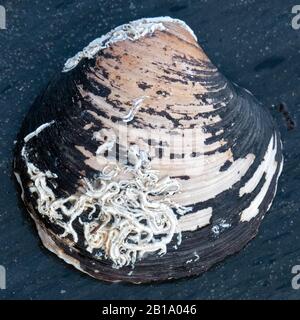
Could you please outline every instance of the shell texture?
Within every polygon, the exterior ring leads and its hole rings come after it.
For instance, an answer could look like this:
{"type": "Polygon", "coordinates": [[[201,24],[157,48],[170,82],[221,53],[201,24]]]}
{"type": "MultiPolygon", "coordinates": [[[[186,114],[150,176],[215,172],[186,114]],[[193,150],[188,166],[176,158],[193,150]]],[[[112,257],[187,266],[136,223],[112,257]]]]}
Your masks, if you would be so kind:
{"type": "Polygon", "coordinates": [[[258,228],[274,197],[283,161],[280,136],[269,114],[250,92],[232,83],[221,74],[204,53],[191,29],[182,21],[166,17],[137,20],[117,28],[91,43],[66,63],[62,72],[53,80],[36,100],[25,119],[19,135],[14,164],[16,178],[21,186],[21,195],[27,209],[34,220],[43,243],[51,251],[80,270],[98,279],[110,281],[145,282],[166,280],[199,274],[243,247],[257,234],[258,228]]]}

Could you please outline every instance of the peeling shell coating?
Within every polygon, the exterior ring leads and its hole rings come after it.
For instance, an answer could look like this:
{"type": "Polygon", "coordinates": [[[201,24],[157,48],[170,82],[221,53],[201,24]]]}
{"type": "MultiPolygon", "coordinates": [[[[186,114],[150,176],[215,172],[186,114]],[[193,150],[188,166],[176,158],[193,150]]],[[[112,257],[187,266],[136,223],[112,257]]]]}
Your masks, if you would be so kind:
{"type": "Polygon", "coordinates": [[[23,202],[36,224],[44,246],[78,269],[96,278],[111,281],[125,281],[137,283],[173,279],[202,273],[213,265],[239,250],[256,235],[259,226],[274,197],[283,162],[280,137],[269,114],[248,91],[231,83],[216,69],[196,42],[196,37],[184,22],[167,17],[141,19],[119,27],[93,42],[66,63],[63,72],[54,79],[36,100],[25,120],[19,135],[15,158],[15,176],[21,187],[23,202]]]}

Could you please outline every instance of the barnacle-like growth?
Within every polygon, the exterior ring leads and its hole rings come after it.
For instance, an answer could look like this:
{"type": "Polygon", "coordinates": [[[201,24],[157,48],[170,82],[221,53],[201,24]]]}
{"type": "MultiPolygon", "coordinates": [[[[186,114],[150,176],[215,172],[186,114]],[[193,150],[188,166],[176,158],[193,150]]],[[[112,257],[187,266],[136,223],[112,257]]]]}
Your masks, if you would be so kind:
{"type": "MultiPolygon", "coordinates": [[[[59,236],[63,238],[71,235],[73,241],[78,243],[78,235],[73,226],[74,221],[78,218],[83,227],[86,250],[92,253],[94,249],[100,249],[113,263],[113,267],[118,268],[127,265],[134,265],[135,261],[142,258],[145,253],[159,252],[159,254],[165,254],[167,250],[167,244],[171,242],[174,234],[178,228],[178,221],[176,215],[172,209],[169,197],[179,191],[180,187],[178,181],[169,177],[159,178],[159,172],[151,169],[148,157],[139,149],[137,145],[133,145],[129,148],[128,157],[131,161],[129,165],[120,167],[118,164],[106,165],[94,181],[83,180],[82,190],[67,197],[58,198],[52,188],[50,182],[57,178],[56,174],[49,171],[43,172],[29,160],[30,156],[27,151],[26,146],[33,138],[37,138],[40,133],[55,122],[51,122],[43,125],[25,137],[22,155],[27,167],[27,173],[31,181],[29,192],[37,196],[37,209],[40,214],[59,226],[65,231],[59,236]],[[127,179],[116,181],[120,173],[127,174],[127,179]]],[[[186,210],[175,204],[181,215],[186,210]]],[[[107,143],[105,148],[112,145],[107,143]]]]}

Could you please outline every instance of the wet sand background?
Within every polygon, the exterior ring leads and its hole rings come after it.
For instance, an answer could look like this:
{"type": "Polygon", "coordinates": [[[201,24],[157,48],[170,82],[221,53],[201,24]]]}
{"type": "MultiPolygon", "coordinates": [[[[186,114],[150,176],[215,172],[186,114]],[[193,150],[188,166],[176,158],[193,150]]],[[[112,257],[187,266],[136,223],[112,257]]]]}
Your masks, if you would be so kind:
{"type": "Polygon", "coordinates": [[[292,15],[291,10],[296,1],[266,0],[194,1],[190,0],[174,1],[169,0],[135,1],[119,0],[107,1],[45,0],[41,1],[21,0],[1,1],[7,12],[7,30],[0,30],[0,264],[7,269],[7,290],[0,290],[0,299],[193,299],[250,299],[300,299],[300,292],[291,288],[292,266],[300,263],[300,150],[299,146],[300,134],[297,126],[300,110],[299,88],[300,84],[300,30],[294,30],[291,25],[292,15]],[[228,78],[249,90],[269,108],[280,129],[284,146],[285,165],[279,182],[278,193],[272,207],[262,224],[258,236],[238,254],[231,257],[202,276],[168,283],[137,286],[124,284],[109,284],[97,281],[73,269],[43,248],[32,223],[19,200],[11,171],[13,146],[21,122],[34,99],[55,73],[60,71],[66,59],[74,54],[94,39],[116,26],[141,17],[169,15],[184,20],[193,29],[206,53],[228,78]],[[295,125],[293,130],[287,130],[286,119],[288,115],[295,125]]]}

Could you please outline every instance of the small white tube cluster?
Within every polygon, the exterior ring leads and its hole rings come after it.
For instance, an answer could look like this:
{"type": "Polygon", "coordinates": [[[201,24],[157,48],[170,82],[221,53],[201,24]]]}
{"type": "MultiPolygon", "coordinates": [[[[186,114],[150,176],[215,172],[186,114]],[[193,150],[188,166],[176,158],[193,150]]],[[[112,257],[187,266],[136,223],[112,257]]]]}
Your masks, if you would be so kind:
{"type": "Polygon", "coordinates": [[[71,70],[77,66],[80,61],[84,58],[92,59],[99,51],[105,49],[109,47],[113,44],[117,42],[126,40],[135,41],[142,37],[147,35],[152,34],[157,30],[162,31],[167,30],[163,22],[173,22],[179,24],[189,32],[191,33],[193,37],[197,40],[195,35],[189,26],[186,25],[186,23],[178,19],[174,19],[169,17],[158,17],[154,18],[145,18],[133,21],[127,24],[122,25],[117,27],[106,34],[94,40],[87,46],[83,50],[79,52],[73,57],[68,59],[64,65],[63,72],[67,72],[71,70]]]}

